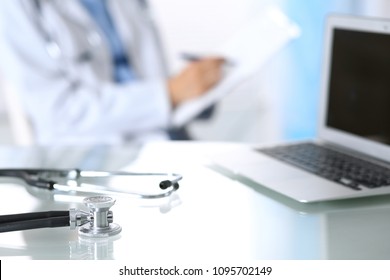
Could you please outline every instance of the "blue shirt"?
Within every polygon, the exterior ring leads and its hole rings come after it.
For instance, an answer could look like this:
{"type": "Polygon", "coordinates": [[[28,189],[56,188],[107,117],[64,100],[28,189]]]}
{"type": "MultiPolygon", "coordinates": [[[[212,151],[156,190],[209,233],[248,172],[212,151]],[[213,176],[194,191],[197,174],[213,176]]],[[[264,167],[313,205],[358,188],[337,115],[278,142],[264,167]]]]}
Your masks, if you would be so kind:
{"type": "Polygon", "coordinates": [[[80,0],[80,2],[86,9],[90,14],[106,37],[111,52],[114,69],[113,77],[115,81],[119,83],[123,83],[132,80],[136,78],[135,74],[131,68],[131,64],[128,57],[118,33],[115,27],[108,9],[106,0],[80,0]]]}

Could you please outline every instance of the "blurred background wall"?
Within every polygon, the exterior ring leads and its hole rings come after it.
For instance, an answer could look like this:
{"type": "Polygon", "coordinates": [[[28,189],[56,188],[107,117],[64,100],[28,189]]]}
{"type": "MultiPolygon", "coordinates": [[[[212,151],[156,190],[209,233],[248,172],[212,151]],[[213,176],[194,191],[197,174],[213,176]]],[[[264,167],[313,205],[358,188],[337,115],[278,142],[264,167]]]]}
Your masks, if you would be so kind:
{"type": "MultiPolygon", "coordinates": [[[[331,12],[385,17],[390,17],[390,1],[384,0],[220,0],[151,0],[151,5],[161,32],[171,72],[179,71],[184,62],[180,58],[180,52],[206,52],[227,40],[239,26],[258,13],[265,6],[270,4],[279,6],[289,18],[300,26],[301,36],[292,42],[269,61],[257,73],[241,84],[218,105],[214,118],[207,122],[196,122],[191,125],[192,132],[198,139],[212,141],[267,142],[272,142],[289,139],[301,139],[315,136],[315,126],[317,119],[317,102],[320,78],[323,26],[326,15],[331,12]]],[[[6,105],[2,90],[0,90],[0,144],[15,144],[10,127],[8,115],[14,109],[6,105]]],[[[0,80],[0,89],[4,86],[0,80]]]]}

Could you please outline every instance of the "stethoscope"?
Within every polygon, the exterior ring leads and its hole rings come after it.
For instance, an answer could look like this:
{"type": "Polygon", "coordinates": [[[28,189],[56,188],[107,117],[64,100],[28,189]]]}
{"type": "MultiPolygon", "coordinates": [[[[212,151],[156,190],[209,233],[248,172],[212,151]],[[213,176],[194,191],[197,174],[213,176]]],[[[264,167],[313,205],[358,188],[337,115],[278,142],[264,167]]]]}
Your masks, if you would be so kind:
{"type": "Polygon", "coordinates": [[[110,172],[106,171],[99,171],[72,169],[0,169],[0,177],[10,177],[23,180],[28,186],[51,191],[91,193],[98,194],[98,196],[88,197],[84,199],[84,204],[91,210],[87,212],[71,208],[69,211],[56,211],[38,212],[6,215],[0,216],[0,232],[6,232],[33,229],[42,228],[61,227],[68,226],[72,229],[79,228],[79,234],[84,237],[108,237],[116,235],[121,232],[121,227],[117,224],[113,223],[113,215],[109,208],[114,205],[115,201],[110,195],[118,195],[131,196],[144,199],[155,199],[167,197],[178,190],[179,186],[178,182],[182,179],[182,175],[174,173],[142,173],[119,171],[110,172]],[[163,176],[172,178],[159,181],[159,186],[160,192],[152,194],[145,194],[115,189],[112,189],[101,186],[83,183],[83,179],[97,179],[101,178],[110,179],[117,177],[131,177],[138,176],[159,177],[163,176]]]}
{"type": "MultiPolygon", "coordinates": [[[[46,51],[50,58],[55,59],[60,59],[64,55],[60,45],[55,37],[49,30],[46,26],[45,21],[42,4],[42,0],[32,0],[31,4],[32,4],[31,11],[33,22],[38,31],[42,37],[44,41],[46,51]]],[[[93,57],[94,49],[100,45],[103,41],[102,36],[96,29],[97,28],[91,26],[91,28],[87,28],[86,33],[86,37],[88,44],[88,49],[81,53],[75,59],[80,62],[87,61],[91,60],[93,57]]],[[[137,0],[144,13],[149,20],[152,21],[151,15],[148,4],[146,0],[137,0]]]]}
{"type": "Polygon", "coordinates": [[[55,211],[37,212],[16,214],[4,215],[0,216],[0,232],[8,232],[26,230],[45,228],[68,227],[72,230],[78,228],[80,237],[93,238],[105,238],[114,236],[119,234],[122,230],[121,226],[116,223],[113,223],[113,212],[108,209],[116,203],[114,198],[106,196],[95,196],[91,197],[88,197],[83,200],[84,204],[89,208],[89,212],[83,211],[78,209],[72,208],[67,211],[55,211]]]}

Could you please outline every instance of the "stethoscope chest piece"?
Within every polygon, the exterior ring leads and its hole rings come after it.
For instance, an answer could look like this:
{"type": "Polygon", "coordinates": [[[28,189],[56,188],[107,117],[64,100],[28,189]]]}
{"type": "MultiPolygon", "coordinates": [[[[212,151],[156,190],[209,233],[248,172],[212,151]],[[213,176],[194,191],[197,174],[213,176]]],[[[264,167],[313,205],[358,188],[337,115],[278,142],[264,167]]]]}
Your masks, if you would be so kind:
{"type": "Polygon", "coordinates": [[[95,196],[93,197],[88,197],[83,200],[84,203],[90,210],[89,222],[82,225],[79,229],[79,235],[82,237],[103,238],[106,237],[114,236],[120,233],[122,229],[119,225],[113,222],[113,216],[112,211],[108,211],[115,203],[115,199],[107,196],[95,196]]]}

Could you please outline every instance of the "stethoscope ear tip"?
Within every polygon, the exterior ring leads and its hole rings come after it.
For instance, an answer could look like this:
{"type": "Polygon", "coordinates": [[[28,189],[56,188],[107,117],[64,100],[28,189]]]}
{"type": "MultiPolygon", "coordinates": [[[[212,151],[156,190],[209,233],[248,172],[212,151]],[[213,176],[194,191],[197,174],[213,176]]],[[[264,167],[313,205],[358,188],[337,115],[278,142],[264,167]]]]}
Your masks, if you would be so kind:
{"type": "Polygon", "coordinates": [[[161,181],[159,185],[161,189],[165,190],[166,189],[172,186],[172,182],[169,180],[163,180],[165,181],[161,181]]]}
{"type": "Polygon", "coordinates": [[[163,180],[165,181],[161,181],[159,185],[161,189],[165,190],[166,189],[172,186],[173,186],[176,191],[179,187],[179,184],[177,182],[173,183],[172,181],[168,180],[163,180]]]}

